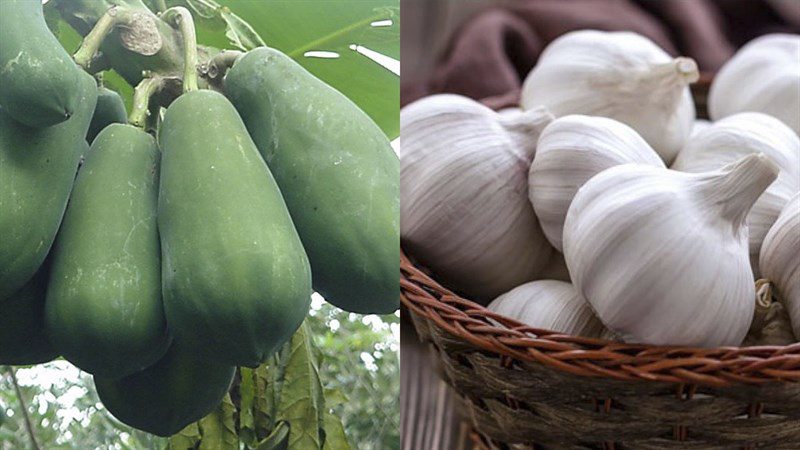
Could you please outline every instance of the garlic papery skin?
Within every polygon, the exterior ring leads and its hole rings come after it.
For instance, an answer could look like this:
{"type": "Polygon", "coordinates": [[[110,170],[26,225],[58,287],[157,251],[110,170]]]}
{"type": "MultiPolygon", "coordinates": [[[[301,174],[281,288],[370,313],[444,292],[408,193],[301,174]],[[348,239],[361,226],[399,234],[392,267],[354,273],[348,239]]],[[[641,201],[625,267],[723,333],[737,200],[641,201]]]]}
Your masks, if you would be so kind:
{"type": "Polygon", "coordinates": [[[544,51],[524,82],[521,93],[521,105],[524,110],[542,104],[557,117],[572,114],[580,114],[609,117],[631,126],[656,150],[665,163],[669,164],[688,138],[695,120],[695,108],[688,86],[700,77],[694,60],[685,57],[673,58],[647,38],[632,32],[608,32],[585,30],[567,33],[552,42],[544,51]]]}
{"type": "Polygon", "coordinates": [[[766,236],[764,240],[760,255],[760,264],[763,276],[772,282],[777,289],[779,299],[787,309],[795,336],[800,336],[800,194],[796,194],[785,206],[782,212],[766,236]]]}
{"type": "Polygon", "coordinates": [[[800,134],[800,35],[790,34],[770,34],[754,39],[744,46],[718,71],[710,87],[708,99],[709,114],[714,121],[736,113],[748,111],[761,112],[774,116],[800,134]]]}
{"type": "Polygon", "coordinates": [[[704,172],[718,169],[748,154],[763,153],[773,161],[780,169],[777,180],[770,185],[753,206],[748,216],[750,258],[754,276],[759,278],[759,253],[765,236],[791,197],[800,190],[800,138],[787,126],[777,119],[763,113],[747,112],[733,115],[720,120],[693,136],[678,156],[671,169],[689,172],[704,172]]]}
{"type": "Polygon", "coordinates": [[[630,163],[645,164],[664,168],[664,164],[657,153],[630,127],[615,120],[601,117],[580,115],[570,115],[556,119],[544,129],[537,144],[537,149],[529,174],[529,197],[544,232],[549,241],[558,251],[562,251],[562,237],[564,221],[571,202],[578,189],[593,176],[613,166],[630,163]]]}
{"type": "Polygon", "coordinates": [[[400,183],[401,197],[401,238],[404,246],[419,262],[433,271],[438,281],[477,300],[485,303],[514,287],[534,279],[547,265],[553,250],[544,236],[528,199],[527,190],[528,172],[540,132],[554,118],[545,110],[540,108],[511,116],[501,116],[490,109],[468,98],[455,95],[435,95],[410,104],[401,110],[401,133],[402,137],[400,183]]]}
{"type": "Polygon", "coordinates": [[[687,144],[690,142],[693,137],[703,130],[711,126],[712,122],[708,120],[704,119],[696,119],[693,126],[691,131],[689,141],[688,139],[687,144]]]}
{"type": "Polygon", "coordinates": [[[610,168],[589,180],[575,196],[566,218],[564,234],[565,259],[575,287],[590,304],[602,322],[625,341],[648,344],[711,347],[741,344],[753,319],[755,291],[748,256],[746,214],[763,191],[777,176],[778,169],[766,156],[759,154],[747,156],[717,171],[693,174],[649,166],[628,164],[610,168]]]}
{"type": "Polygon", "coordinates": [[[487,308],[494,312],[523,323],[531,327],[573,335],[594,338],[600,338],[607,335],[606,328],[595,315],[587,303],[570,283],[553,280],[538,280],[521,285],[500,296],[490,303],[487,308]]]}

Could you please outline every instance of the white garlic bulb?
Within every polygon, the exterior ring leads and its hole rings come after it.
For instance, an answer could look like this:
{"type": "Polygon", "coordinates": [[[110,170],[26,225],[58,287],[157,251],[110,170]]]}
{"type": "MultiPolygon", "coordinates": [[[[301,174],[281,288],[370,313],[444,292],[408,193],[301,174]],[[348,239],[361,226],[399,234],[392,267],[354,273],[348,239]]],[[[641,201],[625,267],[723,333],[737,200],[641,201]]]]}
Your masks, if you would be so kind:
{"type": "Polygon", "coordinates": [[[692,128],[688,142],[701,131],[711,126],[712,122],[708,120],[704,119],[696,119],[692,128]]]}
{"type": "Polygon", "coordinates": [[[777,176],[778,168],[763,154],[747,156],[717,171],[692,174],[644,165],[623,165],[610,168],[591,179],[581,188],[572,203],[566,219],[564,234],[565,258],[575,287],[588,301],[603,323],[626,341],[660,345],[680,345],[710,347],[741,344],[753,318],[755,291],[748,258],[746,215],[753,203],[777,176]]]}
{"type": "Polygon", "coordinates": [[[709,113],[712,119],[717,120],[736,113],[748,111],[761,112],[774,116],[800,134],[800,35],[788,34],[770,34],[754,39],[740,49],[717,73],[710,88],[708,99],[709,113]]]}
{"type": "Polygon", "coordinates": [[[672,58],[652,41],[636,33],[584,30],[567,33],[550,43],[524,82],[521,94],[521,104],[524,110],[537,105],[543,105],[557,117],[572,114],[585,114],[612,118],[631,126],[654,148],[666,163],[670,163],[690,134],[695,118],[695,109],[688,85],[699,78],[698,66],[692,59],[684,57],[672,58]]]}
{"type": "Polygon", "coordinates": [[[408,105],[400,111],[402,140],[400,186],[401,192],[401,237],[404,245],[415,258],[435,272],[437,279],[477,300],[488,301],[513,287],[534,279],[546,266],[553,251],[542,232],[527,196],[527,175],[540,132],[553,118],[545,109],[536,109],[512,116],[501,116],[475,101],[456,95],[434,95],[408,105]]]}
{"type": "Polygon", "coordinates": [[[553,280],[539,280],[524,284],[500,296],[489,304],[487,308],[492,311],[523,323],[531,327],[573,335],[596,338],[607,336],[606,328],[595,315],[587,303],[570,283],[553,280]]]}
{"type": "Polygon", "coordinates": [[[800,337],[800,194],[796,194],[786,205],[784,209],[767,235],[761,248],[760,263],[764,277],[771,281],[777,288],[779,297],[788,311],[795,336],[800,337]]]}
{"type": "Polygon", "coordinates": [[[571,202],[578,189],[593,176],[608,168],[621,164],[634,163],[665,167],[658,155],[632,128],[615,120],[596,116],[570,115],[556,119],[544,129],[539,139],[536,152],[529,174],[529,196],[546,237],[557,250],[562,251],[562,237],[564,221],[571,202]]]}
{"type": "Polygon", "coordinates": [[[800,138],[787,126],[777,119],[762,113],[747,112],[733,115],[720,120],[694,135],[677,157],[671,168],[675,170],[690,172],[704,172],[718,169],[748,154],[763,153],[781,168],[778,177],[757,200],[747,217],[751,263],[755,277],[759,276],[759,253],[765,236],[790,198],[800,190],[800,138]]]}

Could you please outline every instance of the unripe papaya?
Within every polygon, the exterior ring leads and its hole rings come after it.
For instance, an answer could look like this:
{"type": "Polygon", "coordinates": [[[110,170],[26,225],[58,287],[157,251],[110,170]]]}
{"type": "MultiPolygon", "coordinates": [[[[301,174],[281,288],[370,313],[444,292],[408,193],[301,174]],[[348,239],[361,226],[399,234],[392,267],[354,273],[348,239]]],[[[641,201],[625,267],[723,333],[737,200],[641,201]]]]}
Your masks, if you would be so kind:
{"type": "Polygon", "coordinates": [[[0,304],[0,365],[27,365],[43,363],[55,359],[58,355],[48,340],[45,332],[44,319],[45,300],[47,281],[47,270],[46,265],[17,292],[0,304]]]}
{"type": "Polygon", "coordinates": [[[60,224],[74,180],[81,154],[86,144],[85,137],[95,105],[97,92],[96,83],[90,75],[84,73],[80,79],[81,94],[77,109],[69,120],[51,127],[38,129],[27,127],[10,118],[4,108],[0,109],[0,303],[23,286],[36,272],[47,255],[60,224]]]}
{"type": "Polygon", "coordinates": [[[80,107],[80,83],[79,78],[81,71],[47,27],[44,18],[41,0],[1,0],[0,5],[0,104],[8,115],[20,122],[31,127],[46,127],[65,121],[80,107]]]}
{"type": "Polygon", "coordinates": [[[390,313],[399,308],[399,162],[386,136],[368,116],[346,97],[314,76],[281,52],[268,48],[258,48],[247,53],[235,63],[225,79],[226,93],[237,108],[280,188],[310,260],[315,290],[333,304],[348,311],[362,313],[390,313]]]}
{"type": "Polygon", "coordinates": [[[154,364],[166,351],[170,341],[161,298],[161,259],[156,217],[158,190],[158,172],[159,152],[154,138],[138,128],[124,124],[111,124],[97,136],[78,174],[62,224],[52,250],[52,264],[46,304],[46,323],[50,340],[61,355],[82,370],[96,375],[119,378],[154,364]]]}
{"type": "Polygon", "coordinates": [[[104,87],[99,87],[97,102],[94,113],[86,138],[89,143],[92,143],[96,137],[104,128],[113,123],[127,123],[127,114],[124,103],[120,95],[114,91],[104,87]]]}
{"type": "Polygon", "coordinates": [[[171,436],[190,424],[210,413],[220,402],[228,390],[235,372],[235,367],[195,359],[192,350],[181,346],[176,342],[172,345],[163,358],[154,365],[141,371],[120,379],[106,378],[94,375],[94,381],[99,398],[111,414],[123,423],[146,432],[165,437],[171,436]]]}
{"type": "Polygon", "coordinates": [[[159,140],[162,156],[158,219],[162,250],[162,280],[165,312],[172,334],[212,361],[234,365],[257,366],[289,339],[307,314],[312,293],[309,264],[278,187],[260,156],[237,112],[225,97],[213,91],[203,90],[185,93],[168,107],[159,131],[159,140]]]}

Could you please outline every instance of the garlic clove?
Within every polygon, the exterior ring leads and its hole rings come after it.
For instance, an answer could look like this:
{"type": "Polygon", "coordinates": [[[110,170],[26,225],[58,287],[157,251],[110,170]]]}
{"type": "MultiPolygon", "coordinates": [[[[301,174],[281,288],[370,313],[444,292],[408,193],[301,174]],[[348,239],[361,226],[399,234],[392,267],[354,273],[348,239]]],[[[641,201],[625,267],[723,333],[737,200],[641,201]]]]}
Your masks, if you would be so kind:
{"type": "Polygon", "coordinates": [[[487,301],[516,286],[534,279],[546,267],[553,251],[543,234],[527,197],[527,175],[540,132],[552,120],[552,116],[541,108],[510,116],[501,116],[477,102],[460,96],[447,94],[427,97],[409,105],[401,110],[401,236],[404,246],[423,264],[432,270],[441,282],[478,300],[487,301]]]}
{"type": "Polygon", "coordinates": [[[527,283],[517,287],[497,298],[488,305],[489,310],[521,322],[531,327],[591,338],[600,338],[608,336],[608,332],[605,327],[595,315],[587,303],[570,283],[553,280],[540,280],[527,283]]]}
{"type": "Polygon", "coordinates": [[[800,191],[800,138],[787,126],[777,119],[762,113],[747,112],[733,115],[720,120],[695,134],[679,154],[672,166],[672,169],[689,172],[701,172],[717,169],[748,154],[763,153],[778,165],[780,172],[776,181],[770,185],[756,202],[750,212],[747,219],[750,232],[749,242],[751,265],[756,278],[760,276],[759,263],[759,253],[765,236],[787,202],[796,192],[800,191]]]}
{"type": "Polygon", "coordinates": [[[770,34],[754,39],[741,48],[717,73],[709,91],[708,101],[709,113],[712,119],[717,120],[736,113],[748,111],[765,113],[776,117],[800,135],[800,36],[792,34],[770,34]]]}
{"type": "Polygon", "coordinates": [[[535,105],[543,105],[557,117],[572,114],[582,114],[609,117],[624,123],[636,130],[658,153],[666,163],[670,163],[688,138],[695,119],[695,108],[688,85],[698,80],[699,74],[696,63],[690,58],[683,57],[673,58],[646,37],[630,32],[607,32],[591,30],[582,30],[565,34],[552,42],[541,55],[537,64],[525,79],[521,93],[521,106],[525,109],[535,105]]]}
{"type": "Polygon", "coordinates": [[[760,264],[763,276],[772,282],[778,290],[777,295],[787,309],[795,336],[800,336],[800,193],[794,195],[786,205],[778,218],[765,237],[760,254],[760,264]]]}
{"type": "Polygon", "coordinates": [[[754,285],[748,261],[746,215],[753,203],[777,176],[777,167],[763,154],[747,156],[717,171],[691,174],[645,165],[626,164],[608,169],[589,180],[577,193],[567,214],[564,232],[565,258],[575,287],[588,301],[603,323],[626,341],[662,345],[678,345],[711,347],[741,344],[753,318],[754,285]]]}
{"type": "Polygon", "coordinates": [[[596,116],[570,115],[556,119],[545,128],[538,141],[536,154],[529,173],[529,197],[544,232],[549,241],[558,251],[562,251],[562,238],[564,222],[570,204],[575,194],[582,185],[592,177],[605,169],[618,165],[630,163],[646,164],[658,167],[665,167],[658,154],[632,128],[615,120],[596,116]]]}
{"type": "Polygon", "coordinates": [[[693,125],[690,135],[689,140],[687,141],[687,145],[699,132],[711,126],[712,122],[708,120],[704,119],[696,119],[693,125]]]}

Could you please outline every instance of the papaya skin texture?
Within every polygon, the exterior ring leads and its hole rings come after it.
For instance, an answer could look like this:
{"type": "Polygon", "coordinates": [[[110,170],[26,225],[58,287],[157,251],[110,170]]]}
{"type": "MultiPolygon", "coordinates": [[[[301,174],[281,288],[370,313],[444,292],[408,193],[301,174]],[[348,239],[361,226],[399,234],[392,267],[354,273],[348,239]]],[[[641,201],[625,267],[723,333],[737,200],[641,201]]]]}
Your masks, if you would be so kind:
{"type": "Polygon", "coordinates": [[[58,355],[48,340],[45,332],[44,319],[44,310],[47,280],[47,268],[43,266],[31,280],[17,292],[0,305],[0,365],[29,365],[43,363],[55,359],[58,355]]]}
{"type": "Polygon", "coordinates": [[[94,142],[78,174],[62,224],[51,253],[52,262],[46,307],[46,325],[51,342],[66,359],[84,371],[97,375],[120,378],[152,365],[166,352],[170,342],[161,296],[160,248],[156,219],[159,152],[154,138],[138,128],[124,124],[112,124],[104,129],[94,142]]]}
{"type": "Polygon", "coordinates": [[[349,312],[387,314],[399,309],[399,161],[382,131],[366,114],[346,97],[314,76],[278,50],[262,47],[249,52],[237,61],[225,78],[226,92],[241,115],[282,191],[311,263],[315,290],[331,303],[349,312]]]}
{"type": "Polygon", "coordinates": [[[28,126],[40,128],[54,125],[66,121],[80,106],[80,70],[47,27],[44,19],[42,3],[37,0],[1,0],[0,5],[0,104],[9,116],[28,126]]]}
{"type": "Polygon", "coordinates": [[[69,120],[51,127],[39,129],[29,128],[12,119],[5,113],[5,109],[0,109],[0,302],[21,288],[40,267],[52,244],[61,221],[75,177],[81,154],[86,146],[85,137],[95,106],[97,92],[96,83],[90,75],[82,72],[80,85],[81,91],[79,106],[69,120]]]}
{"type": "Polygon", "coordinates": [[[211,412],[219,403],[228,391],[235,372],[235,367],[206,362],[196,359],[190,349],[173,344],[161,360],[149,368],[120,379],[93,376],[99,398],[111,414],[123,423],[146,432],[165,437],[175,434],[188,425],[200,419],[211,412]]]}
{"type": "Polygon", "coordinates": [[[270,356],[289,339],[307,314],[310,304],[311,284],[309,263],[278,188],[259,154],[237,112],[225,97],[213,91],[201,90],[182,94],[167,110],[158,136],[162,157],[158,218],[162,251],[162,280],[165,310],[170,329],[176,339],[183,340],[210,361],[255,367],[270,356]]]}
{"type": "Polygon", "coordinates": [[[119,94],[114,91],[104,87],[99,87],[97,103],[89,129],[87,133],[86,140],[91,144],[96,137],[104,128],[113,123],[118,123],[122,124],[127,123],[127,112],[123,101],[119,94]]]}

